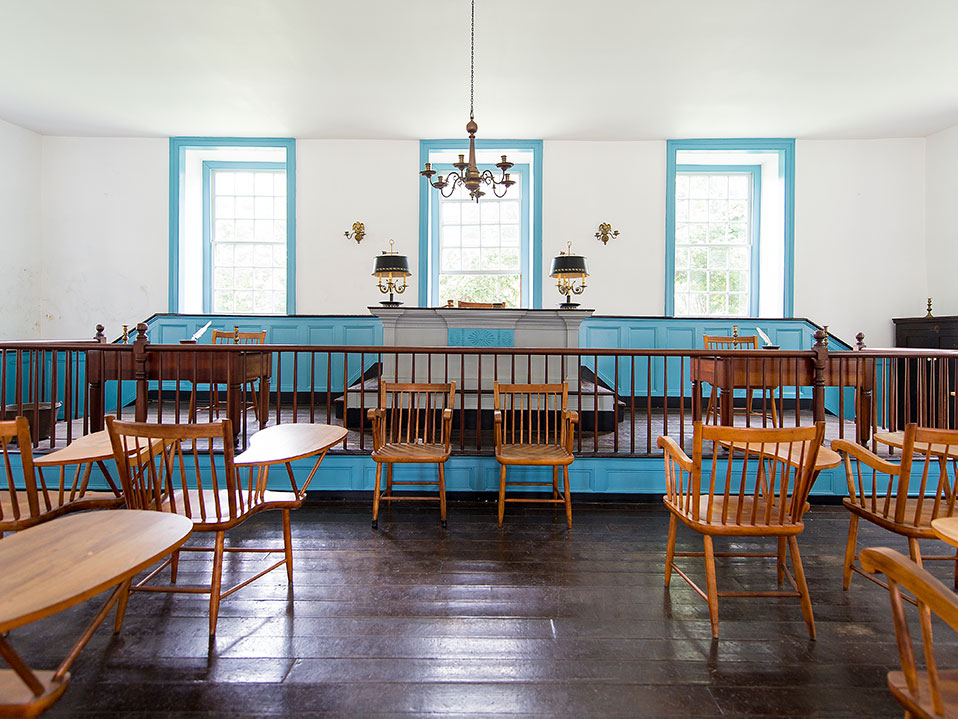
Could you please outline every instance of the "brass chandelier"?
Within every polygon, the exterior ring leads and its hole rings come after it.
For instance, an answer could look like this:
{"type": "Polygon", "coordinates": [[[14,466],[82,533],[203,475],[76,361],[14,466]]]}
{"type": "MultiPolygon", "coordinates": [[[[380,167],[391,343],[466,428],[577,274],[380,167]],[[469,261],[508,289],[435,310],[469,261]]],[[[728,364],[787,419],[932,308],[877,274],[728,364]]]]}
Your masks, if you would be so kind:
{"type": "Polygon", "coordinates": [[[498,180],[491,169],[481,171],[477,168],[475,145],[475,137],[478,127],[474,119],[474,57],[475,35],[475,0],[472,0],[471,9],[470,93],[470,119],[465,128],[469,138],[469,158],[467,162],[461,153],[458,162],[452,163],[458,172],[451,172],[445,177],[438,175],[434,181],[432,177],[437,174],[429,162],[425,163],[425,169],[419,173],[447,199],[461,186],[468,190],[471,198],[477,201],[486,193],[481,189],[483,185],[492,190],[496,197],[502,198],[515,181],[510,179],[508,171],[514,164],[509,162],[506,155],[501,155],[501,161],[495,165],[503,174],[498,180]]]}

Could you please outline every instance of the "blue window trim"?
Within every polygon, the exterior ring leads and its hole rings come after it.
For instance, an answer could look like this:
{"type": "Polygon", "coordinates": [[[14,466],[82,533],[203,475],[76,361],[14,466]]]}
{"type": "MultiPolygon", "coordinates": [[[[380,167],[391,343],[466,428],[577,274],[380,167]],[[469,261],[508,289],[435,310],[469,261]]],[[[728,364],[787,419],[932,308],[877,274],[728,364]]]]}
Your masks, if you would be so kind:
{"type": "MultiPolygon", "coordinates": [[[[285,171],[287,163],[277,162],[210,161],[203,161],[202,166],[203,181],[202,185],[203,199],[203,275],[204,279],[203,296],[203,312],[207,314],[212,313],[212,223],[211,172],[217,170],[248,170],[285,171]]],[[[287,263],[290,261],[287,255],[287,263]]]]}
{"type": "Polygon", "coordinates": [[[791,318],[794,314],[794,260],[795,188],[795,140],[790,138],[746,138],[742,139],[688,139],[667,141],[666,218],[665,316],[674,316],[675,231],[675,177],[678,151],[690,150],[694,151],[709,150],[763,153],[777,152],[779,156],[779,166],[785,185],[784,220],[783,316],[791,318]]]}
{"type": "Polygon", "coordinates": [[[261,147],[282,147],[286,149],[287,201],[287,314],[295,314],[296,242],[296,172],[295,139],[291,138],[184,137],[170,137],[169,194],[169,244],[168,303],[170,312],[179,312],[179,214],[180,196],[185,170],[184,161],[186,149],[261,147]]]}
{"type": "MultiPolygon", "coordinates": [[[[523,235],[528,235],[532,254],[530,285],[531,308],[542,308],[542,145],[542,140],[514,140],[476,139],[476,150],[528,151],[533,153],[532,171],[524,174],[529,177],[530,186],[526,195],[530,202],[531,231],[524,230],[523,235]]],[[[432,205],[437,191],[420,177],[419,232],[419,306],[428,307],[431,300],[432,270],[436,266],[438,255],[434,259],[429,241],[432,218],[432,205]]],[[[468,139],[420,140],[420,168],[428,161],[430,152],[449,150],[468,150],[468,139]]],[[[439,298],[437,287],[435,297],[439,298]]],[[[524,224],[529,221],[524,217],[524,224]]]]}
{"type": "MultiPolygon", "coordinates": [[[[759,309],[760,235],[761,205],[761,165],[690,165],[678,164],[676,168],[676,173],[702,173],[731,174],[735,173],[750,175],[752,199],[751,209],[750,266],[750,304],[749,311],[752,316],[757,316],[759,309]]],[[[672,237],[672,251],[674,264],[674,231],[672,237]]],[[[672,295],[674,300],[674,269],[672,276],[673,290],[672,295]]]]}

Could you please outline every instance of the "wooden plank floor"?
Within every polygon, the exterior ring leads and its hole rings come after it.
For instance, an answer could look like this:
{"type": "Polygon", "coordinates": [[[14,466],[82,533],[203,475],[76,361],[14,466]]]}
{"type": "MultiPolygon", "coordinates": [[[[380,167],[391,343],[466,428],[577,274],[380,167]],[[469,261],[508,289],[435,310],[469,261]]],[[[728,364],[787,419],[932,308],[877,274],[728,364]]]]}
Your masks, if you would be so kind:
{"type": "MultiPolygon", "coordinates": [[[[441,530],[434,507],[402,505],[386,511],[377,530],[371,530],[368,504],[313,502],[294,514],[295,590],[288,590],[284,571],[277,571],[223,601],[216,640],[208,642],[206,599],[188,596],[133,595],[121,635],[113,637],[108,619],[74,666],[72,683],[48,717],[405,717],[418,716],[671,717],[881,717],[902,716],[885,686],[885,672],[897,662],[886,592],[856,575],[849,593],[841,590],[841,555],[849,518],[840,506],[813,506],[800,541],[814,603],[819,640],[809,641],[797,600],[725,599],[720,606],[721,640],[711,641],[706,604],[676,577],[670,592],[662,587],[667,514],[659,504],[575,504],[573,530],[567,531],[560,511],[510,505],[502,531],[496,528],[494,503],[450,503],[448,531],[441,530]]],[[[33,667],[53,668],[100,602],[96,600],[10,634],[10,640],[33,667]]],[[[774,567],[756,560],[719,559],[720,588],[772,587],[774,567]]],[[[241,526],[228,542],[281,546],[280,513],[266,513],[241,526]]],[[[211,561],[193,553],[181,560],[181,582],[208,577],[211,561]]],[[[937,626],[942,666],[958,666],[958,642],[949,628],[937,626]]],[[[228,575],[241,576],[269,561],[265,556],[243,560],[228,558],[228,575]]],[[[863,528],[867,543],[905,547],[878,530],[863,528]]],[[[679,543],[687,549],[701,548],[699,537],[680,528],[679,543]]],[[[704,576],[700,560],[688,559],[694,577],[704,576]]],[[[937,563],[936,574],[949,578],[949,563],[937,563]]]]}

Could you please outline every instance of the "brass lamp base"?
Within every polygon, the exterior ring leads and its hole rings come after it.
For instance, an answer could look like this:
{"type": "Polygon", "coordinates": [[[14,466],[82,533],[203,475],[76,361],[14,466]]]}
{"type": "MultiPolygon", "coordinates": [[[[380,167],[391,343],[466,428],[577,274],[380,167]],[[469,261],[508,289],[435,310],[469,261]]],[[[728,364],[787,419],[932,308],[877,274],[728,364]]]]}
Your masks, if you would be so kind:
{"type": "Polygon", "coordinates": [[[403,303],[399,301],[384,300],[379,303],[385,307],[400,307],[403,303]]]}
{"type": "Polygon", "coordinates": [[[558,305],[559,309],[575,309],[580,306],[580,303],[569,302],[565,302],[558,305]]]}

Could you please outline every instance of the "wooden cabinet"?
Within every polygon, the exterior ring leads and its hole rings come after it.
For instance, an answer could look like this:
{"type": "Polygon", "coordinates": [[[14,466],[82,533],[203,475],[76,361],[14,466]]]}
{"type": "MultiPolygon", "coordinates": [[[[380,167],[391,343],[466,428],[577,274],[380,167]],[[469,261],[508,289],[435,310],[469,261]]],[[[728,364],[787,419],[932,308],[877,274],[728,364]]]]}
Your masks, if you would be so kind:
{"type": "Polygon", "coordinates": [[[943,317],[901,318],[894,319],[897,347],[914,348],[958,349],[958,316],[943,317]]]}

